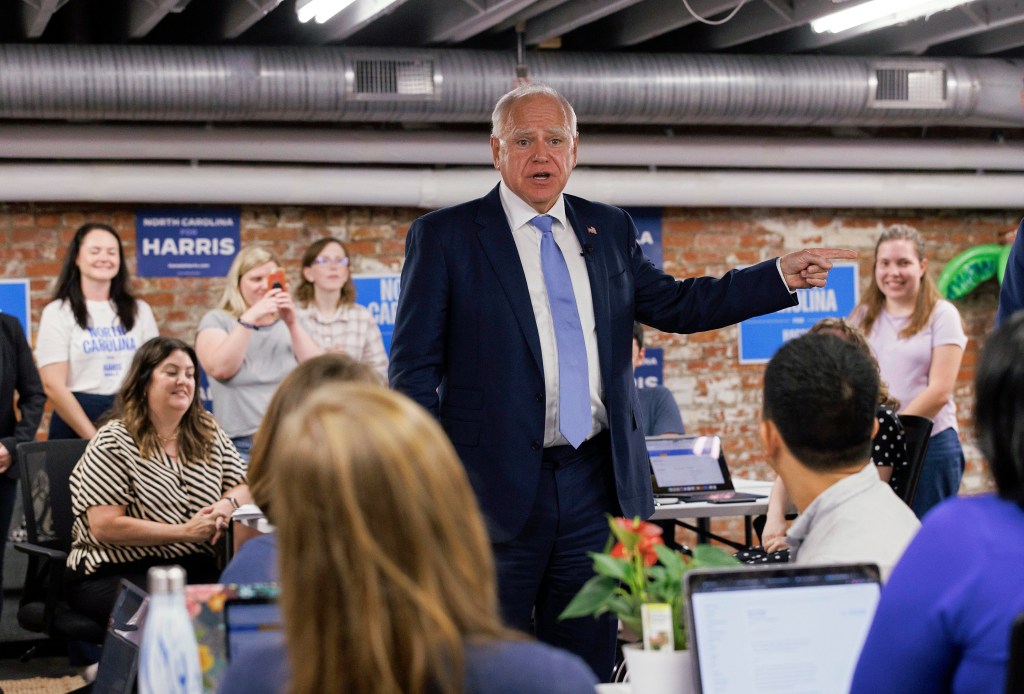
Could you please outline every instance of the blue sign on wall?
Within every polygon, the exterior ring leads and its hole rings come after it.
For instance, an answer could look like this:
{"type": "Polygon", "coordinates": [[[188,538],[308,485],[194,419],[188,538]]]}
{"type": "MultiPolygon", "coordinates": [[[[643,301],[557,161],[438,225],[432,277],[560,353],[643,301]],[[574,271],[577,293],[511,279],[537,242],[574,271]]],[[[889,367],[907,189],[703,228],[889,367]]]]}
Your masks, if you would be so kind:
{"type": "Polygon", "coordinates": [[[638,232],[638,241],[646,257],[658,268],[663,268],[662,223],[662,208],[658,207],[623,207],[633,220],[638,232]]]}
{"type": "Polygon", "coordinates": [[[745,364],[768,362],[784,342],[804,334],[818,321],[827,317],[847,317],[858,303],[858,266],[853,263],[835,263],[829,274],[827,286],[823,288],[805,289],[798,290],[800,305],[742,322],[739,326],[739,362],[745,364]]]}
{"type": "Polygon", "coordinates": [[[380,328],[386,352],[390,355],[390,351],[400,290],[400,274],[380,274],[378,275],[361,275],[352,277],[356,290],[356,302],[367,308],[380,328]]]}
{"type": "Polygon", "coordinates": [[[634,378],[637,388],[653,387],[663,384],[663,348],[646,348],[643,364],[634,370],[634,378]]]}
{"type": "Polygon", "coordinates": [[[136,214],[136,244],[138,275],[144,277],[225,277],[240,246],[240,214],[238,209],[205,209],[176,209],[148,210],[136,214]]]}
{"type": "Polygon", "coordinates": [[[21,324],[27,339],[31,344],[30,307],[30,281],[26,279],[12,279],[8,280],[0,280],[0,312],[17,317],[21,324]]]}

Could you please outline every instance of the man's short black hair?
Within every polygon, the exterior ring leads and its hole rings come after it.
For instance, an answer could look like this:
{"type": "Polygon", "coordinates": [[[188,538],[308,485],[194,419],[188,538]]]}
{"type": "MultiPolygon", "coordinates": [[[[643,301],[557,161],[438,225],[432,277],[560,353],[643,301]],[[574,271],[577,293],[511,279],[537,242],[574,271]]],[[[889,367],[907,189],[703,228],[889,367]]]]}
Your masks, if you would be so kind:
{"type": "Polygon", "coordinates": [[[763,416],[774,423],[789,449],[806,467],[820,472],[841,469],[861,461],[868,462],[879,392],[879,378],[877,369],[868,356],[852,344],[830,334],[807,334],[783,345],[770,361],[765,371],[763,416]]]}
{"type": "Polygon", "coordinates": [[[638,349],[644,349],[644,330],[642,325],[639,322],[635,321],[633,323],[633,338],[637,343],[638,349]]]}

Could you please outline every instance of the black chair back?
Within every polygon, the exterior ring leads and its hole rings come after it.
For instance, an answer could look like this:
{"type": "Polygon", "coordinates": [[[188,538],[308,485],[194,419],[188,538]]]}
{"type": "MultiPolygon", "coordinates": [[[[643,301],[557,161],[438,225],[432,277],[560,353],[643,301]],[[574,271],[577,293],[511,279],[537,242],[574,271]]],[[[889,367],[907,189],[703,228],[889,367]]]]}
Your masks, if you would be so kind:
{"type": "Polygon", "coordinates": [[[902,469],[893,473],[901,476],[897,483],[897,487],[901,490],[900,497],[910,507],[913,503],[932,432],[933,423],[931,419],[921,416],[899,414],[899,420],[904,430],[909,465],[902,469]]]}
{"type": "Polygon", "coordinates": [[[21,443],[17,446],[27,535],[30,543],[66,552],[70,550],[73,518],[69,481],[72,471],[88,445],[88,439],[67,439],[50,441],[21,443]]]}
{"type": "Polygon", "coordinates": [[[1024,691],[1024,613],[1020,613],[1016,618],[1011,629],[1006,685],[1005,690],[1007,694],[1018,694],[1024,691]]]}

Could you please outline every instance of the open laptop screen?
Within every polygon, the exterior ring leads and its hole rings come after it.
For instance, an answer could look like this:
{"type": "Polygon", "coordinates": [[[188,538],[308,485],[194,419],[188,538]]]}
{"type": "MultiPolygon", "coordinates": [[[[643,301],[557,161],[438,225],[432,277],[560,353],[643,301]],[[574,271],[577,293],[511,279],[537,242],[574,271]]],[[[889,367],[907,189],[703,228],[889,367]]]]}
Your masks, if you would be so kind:
{"type": "Polygon", "coordinates": [[[97,671],[97,675],[92,687],[93,692],[108,694],[129,694],[134,691],[143,628],[148,608],[148,594],[130,582],[122,580],[110,618],[97,671]]]}
{"type": "Polygon", "coordinates": [[[877,568],[873,564],[817,567],[751,568],[721,571],[694,571],[687,574],[691,648],[694,654],[694,666],[703,694],[790,694],[804,692],[848,692],[856,664],[881,594],[877,568]]]}
{"type": "Polygon", "coordinates": [[[677,495],[693,492],[731,490],[733,487],[724,458],[721,441],[718,436],[670,436],[666,437],[651,437],[646,440],[654,481],[654,493],[664,495],[677,495]]]}

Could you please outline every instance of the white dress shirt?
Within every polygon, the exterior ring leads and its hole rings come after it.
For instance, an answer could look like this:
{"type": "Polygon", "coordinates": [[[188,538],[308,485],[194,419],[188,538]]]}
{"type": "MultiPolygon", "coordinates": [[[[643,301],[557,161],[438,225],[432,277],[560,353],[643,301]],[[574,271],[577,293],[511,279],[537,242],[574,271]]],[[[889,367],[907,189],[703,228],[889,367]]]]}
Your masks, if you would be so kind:
{"type": "MultiPolygon", "coordinates": [[[[503,209],[514,239],[526,279],[539,336],[545,384],[546,409],[544,447],[568,444],[558,427],[559,393],[558,358],[556,339],[541,262],[540,247],[541,231],[529,222],[539,214],[534,208],[517,196],[502,182],[499,189],[503,209]]],[[[587,355],[592,427],[589,437],[607,427],[607,413],[603,400],[603,389],[599,366],[596,327],[590,281],[582,248],[566,216],[563,196],[559,195],[553,207],[546,213],[554,218],[552,234],[566,262],[581,323],[587,355]]]]}

